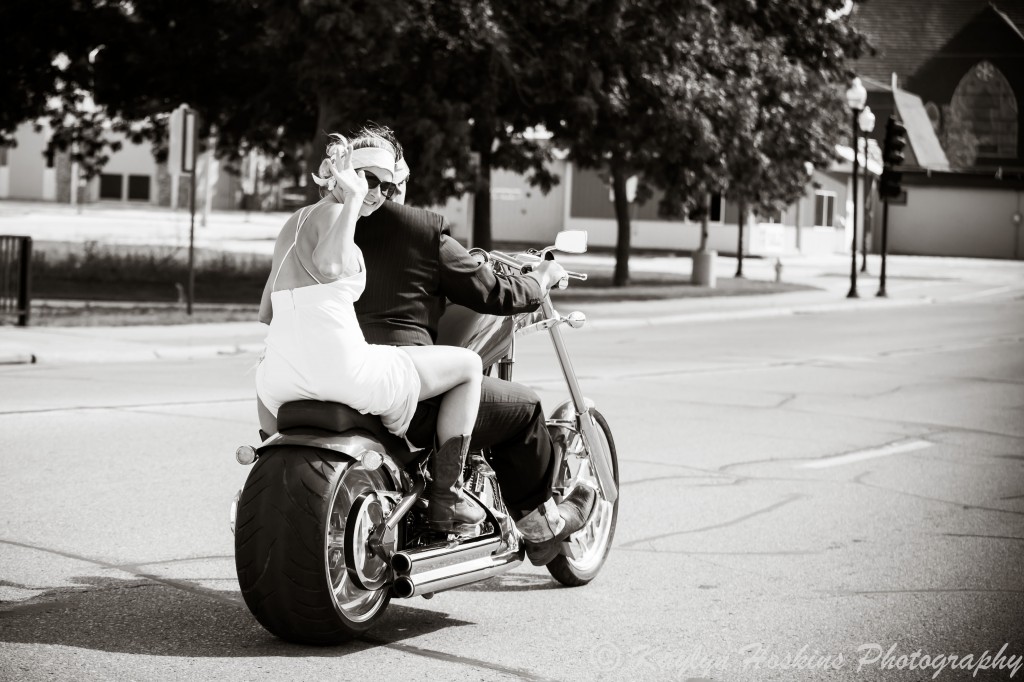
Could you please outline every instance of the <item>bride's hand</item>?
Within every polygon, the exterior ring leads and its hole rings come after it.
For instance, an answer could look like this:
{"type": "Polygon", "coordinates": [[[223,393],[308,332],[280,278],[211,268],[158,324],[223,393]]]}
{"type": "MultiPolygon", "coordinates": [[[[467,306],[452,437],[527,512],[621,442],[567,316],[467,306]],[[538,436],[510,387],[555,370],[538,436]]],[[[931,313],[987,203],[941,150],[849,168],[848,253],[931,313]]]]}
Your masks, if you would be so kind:
{"type": "Polygon", "coordinates": [[[352,165],[351,149],[347,148],[337,157],[338,164],[329,161],[329,168],[337,184],[336,190],[342,193],[341,201],[346,202],[351,198],[362,201],[368,193],[369,189],[363,171],[355,171],[352,165]]]}

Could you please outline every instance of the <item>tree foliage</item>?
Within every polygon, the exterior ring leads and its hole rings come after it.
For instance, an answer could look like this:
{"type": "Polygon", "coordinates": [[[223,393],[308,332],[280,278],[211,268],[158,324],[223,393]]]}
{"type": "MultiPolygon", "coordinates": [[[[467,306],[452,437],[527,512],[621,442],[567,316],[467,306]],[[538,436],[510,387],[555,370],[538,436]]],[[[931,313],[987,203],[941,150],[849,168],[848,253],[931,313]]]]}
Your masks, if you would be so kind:
{"type": "Polygon", "coordinates": [[[628,282],[629,214],[625,191],[627,177],[641,175],[640,201],[662,189],[661,212],[672,217],[705,210],[707,193],[715,191],[763,210],[790,202],[806,180],[804,163],[826,164],[844,127],[841,95],[850,59],[859,56],[865,41],[844,18],[827,18],[844,0],[302,0],[207,0],[199,4],[172,0],[52,0],[46,4],[12,0],[3,5],[3,52],[15,66],[0,77],[0,132],[45,113],[52,100],[56,143],[102,156],[104,135],[113,129],[152,140],[161,153],[168,113],[184,101],[199,110],[203,131],[215,131],[220,154],[234,158],[256,147],[304,173],[317,165],[329,132],[351,133],[370,120],[396,129],[412,168],[411,201],[428,205],[468,191],[476,193],[474,242],[490,246],[490,170],[503,168],[525,173],[545,191],[558,180],[546,169],[554,144],[568,151],[573,162],[609,173],[619,225],[616,283],[628,282]],[[550,143],[523,134],[540,123],[555,135],[550,143]],[[58,53],[67,57],[63,68],[54,65],[58,53]]]}

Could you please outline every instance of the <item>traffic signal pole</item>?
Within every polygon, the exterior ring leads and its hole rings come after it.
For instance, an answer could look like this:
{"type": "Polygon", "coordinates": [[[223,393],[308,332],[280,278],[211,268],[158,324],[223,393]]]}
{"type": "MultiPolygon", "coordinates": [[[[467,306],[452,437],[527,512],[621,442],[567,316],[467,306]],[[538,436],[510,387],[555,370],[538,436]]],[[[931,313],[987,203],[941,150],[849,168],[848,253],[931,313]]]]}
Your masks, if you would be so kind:
{"type": "Polygon", "coordinates": [[[878,297],[887,297],[886,286],[887,241],[888,221],[888,208],[889,202],[888,197],[883,197],[883,211],[881,231],[881,266],[879,282],[879,289],[876,295],[878,297]]]}
{"type": "Polygon", "coordinates": [[[899,196],[902,191],[901,182],[902,174],[894,169],[903,163],[904,157],[903,149],[906,143],[906,129],[894,116],[890,116],[887,122],[883,153],[883,172],[879,184],[879,193],[883,200],[883,211],[881,249],[882,258],[879,285],[878,297],[887,297],[886,280],[888,216],[889,200],[899,196]]]}

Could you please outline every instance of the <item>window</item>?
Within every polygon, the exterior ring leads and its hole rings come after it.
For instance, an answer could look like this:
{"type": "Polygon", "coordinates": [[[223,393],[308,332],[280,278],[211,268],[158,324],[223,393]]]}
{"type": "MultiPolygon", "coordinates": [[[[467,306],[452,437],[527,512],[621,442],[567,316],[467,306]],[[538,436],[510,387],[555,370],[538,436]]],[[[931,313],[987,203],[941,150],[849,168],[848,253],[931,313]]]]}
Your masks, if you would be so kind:
{"type": "Polygon", "coordinates": [[[949,122],[949,133],[972,134],[976,141],[975,147],[977,155],[990,157],[1015,158],[1017,153],[1018,114],[1016,96],[1009,82],[1000,70],[989,61],[980,61],[962,78],[953,95],[951,103],[952,116],[949,122]],[[966,130],[954,130],[958,125],[966,130]]]}
{"type": "Polygon", "coordinates": [[[836,196],[834,192],[827,192],[819,191],[815,193],[815,221],[814,225],[817,227],[834,227],[834,218],[835,202],[836,196]]]}
{"type": "Polygon", "coordinates": [[[150,199],[150,175],[128,175],[128,199],[146,201],[150,199]]]}
{"type": "Polygon", "coordinates": [[[711,199],[709,220],[712,222],[722,222],[723,218],[722,208],[723,204],[721,195],[717,193],[713,193],[711,199]]]}
{"type": "Polygon", "coordinates": [[[122,190],[123,176],[120,174],[100,174],[100,199],[111,199],[122,200],[122,190]]]}

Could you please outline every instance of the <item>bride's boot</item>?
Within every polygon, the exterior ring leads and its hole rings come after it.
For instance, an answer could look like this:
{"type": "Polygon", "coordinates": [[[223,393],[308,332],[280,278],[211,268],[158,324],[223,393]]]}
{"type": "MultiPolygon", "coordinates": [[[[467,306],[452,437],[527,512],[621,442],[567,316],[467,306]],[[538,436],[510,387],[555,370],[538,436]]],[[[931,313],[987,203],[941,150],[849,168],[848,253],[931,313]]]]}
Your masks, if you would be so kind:
{"type": "Polygon", "coordinates": [[[431,467],[432,483],[427,487],[426,498],[428,502],[427,514],[430,527],[439,530],[450,530],[459,525],[476,525],[482,523],[486,517],[482,509],[473,502],[462,496],[462,475],[469,449],[470,435],[463,435],[449,438],[431,457],[431,467]]]}

